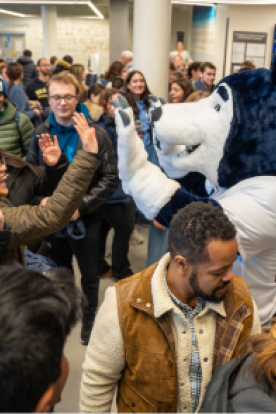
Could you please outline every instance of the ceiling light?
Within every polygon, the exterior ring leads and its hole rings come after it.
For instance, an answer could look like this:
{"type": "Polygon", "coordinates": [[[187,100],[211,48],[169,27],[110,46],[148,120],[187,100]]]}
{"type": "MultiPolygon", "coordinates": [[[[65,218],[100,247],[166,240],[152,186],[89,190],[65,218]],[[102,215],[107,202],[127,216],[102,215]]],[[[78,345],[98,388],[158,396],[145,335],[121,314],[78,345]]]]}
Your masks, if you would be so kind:
{"type": "Polygon", "coordinates": [[[12,15],[19,17],[27,17],[27,15],[20,13],[15,12],[7,10],[0,9],[0,13],[2,13],[12,15]]]}
{"type": "Polygon", "coordinates": [[[97,15],[100,19],[104,19],[104,17],[96,7],[94,4],[89,1],[88,0],[87,4],[97,15]]]}

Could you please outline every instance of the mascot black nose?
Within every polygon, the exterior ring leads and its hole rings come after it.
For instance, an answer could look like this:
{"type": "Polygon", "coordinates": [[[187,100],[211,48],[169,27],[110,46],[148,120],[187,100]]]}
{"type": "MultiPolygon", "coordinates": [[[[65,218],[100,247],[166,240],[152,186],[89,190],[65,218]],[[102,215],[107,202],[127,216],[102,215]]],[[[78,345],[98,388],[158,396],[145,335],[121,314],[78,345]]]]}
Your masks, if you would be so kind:
{"type": "Polygon", "coordinates": [[[162,115],[162,107],[158,107],[152,112],[151,119],[152,125],[160,119],[162,115]]]}

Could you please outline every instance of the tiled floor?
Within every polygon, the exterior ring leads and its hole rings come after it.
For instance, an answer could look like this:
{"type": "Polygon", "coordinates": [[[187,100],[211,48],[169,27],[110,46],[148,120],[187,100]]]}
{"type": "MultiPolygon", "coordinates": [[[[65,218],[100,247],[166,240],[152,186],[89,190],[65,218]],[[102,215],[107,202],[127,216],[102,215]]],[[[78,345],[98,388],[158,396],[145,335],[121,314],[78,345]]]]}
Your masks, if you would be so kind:
{"type": "MultiPolygon", "coordinates": [[[[80,322],[74,329],[68,339],[65,349],[65,354],[69,360],[70,368],[69,376],[62,396],[62,400],[55,408],[55,412],[78,412],[78,407],[79,393],[81,374],[82,364],[84,360],[85,352],[86,348],[80,344],[80,322]]],[[[145,241],[143,244],[136,246],[130,251],[129,258],[131,263],[132,269],[135,273],[140,271],[145,268],[147,251],[148,226],[137,226],[137,228],[144,237],[145,241]]],[[[112,278],[106,278],[100,280],[99,299],[99,303],[102,303],[104,296],[105,290],[115,282],[112,278]]],[[[75,274],[77,283],[80,284],[80,277],[79,270],[76,268],[75,274]]],[[[110,251],[110,241],[111,237],[109,237],[107,245],[107,251],[110,251]]]]}

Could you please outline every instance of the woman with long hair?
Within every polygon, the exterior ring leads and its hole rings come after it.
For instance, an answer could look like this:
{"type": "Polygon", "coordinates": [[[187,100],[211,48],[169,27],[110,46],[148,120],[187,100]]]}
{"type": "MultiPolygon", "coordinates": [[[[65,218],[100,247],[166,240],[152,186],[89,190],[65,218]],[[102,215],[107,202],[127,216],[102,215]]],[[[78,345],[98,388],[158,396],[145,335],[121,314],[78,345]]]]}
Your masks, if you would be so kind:
{"type": "Polygon", "coordinates": [[[87,100],[88,96],[88,89],[84,82],[85,80],[86,72],[85,74],[85,69],[84,65],[80,64],[72,64],[71,68],[70,69],[70,73],[71,73],[75,76],[79,83],[80,91],[80,97],[79,102],[83,103],[87,100]]]}
{"type": "MultiPolygon", "coordinates": [[[[31,110],[29,100],[26,94],[23,89],[19,86],[23,78],[23,69],[22,65],[17,62],[13,62],[8,64],[7,69],[7,75],[10,81],[6,85],[7,89],[8,99],[17,106],[18,112],[26,115],[30,120],[35,121],[42,115],[43,111],[39,108],[35,108],[34,110],[31,110]]],[[[43,122],[42,117],[41,117],[41,121],[43,122]]]]}
{"type": "Polygon", "coordinates": [[[194,90],[190,81],[186,79],[182,79],[171,82],[171,86],[170,95],[171,103],[181,103],[185,102],[189,95],[191,95],[194,91],[194,90]]]}
{"type": "MultiPolygon", "coordinates": [[[[138,136],[142,139],[147,152],[149,161],[156,165],[159,165],[157,156],[152,139],[152,133],[149,115],[151,104],[149,97],[150,91],[144,76],[140,71],[134,70],[128,74],[126,81],[126,90],[125,97],[133,111],[135,119],[136,127],[138,136]]],[[[150,225],[148,245],[147,263],[146,264],[147,267],[158,261],[165,252],[167,252],[168,242],[168,232],[161,227],[158,223],[153,221],[150,225]]],[[[137,230],[135,229],[134,234],[139,242],[139,232],[137,237],[136,234],[137,230]]]]}
{"type": "MultiPolygon", "coordinates": [[[[114,235],[112,245],[112,276],[119,280],[123,279],[133,274],[128,258],[129,244],[130,237],[133,231],[134,227],[135,209],[133,201],[129,196],[125,194],[122,188],[121,180],[117,189],[106,203],[105,214],[101,224],[99,244],[99,271],[101,275],[111,275],[111,269],[105,259],[105,253],[106,239],[109,231],[112,227],[114,230],[114,235]]],[[[115,122],[114,106],[111,104],[111,100],[118,100],[118,95],[122,94],[119,90],[107,88],[101,92],[99,98],[99,104],[104,108],[104,113],[96,124],[102,127],[108,134],[111,140],[116,157],[118,161],[118,154],[117,145],[118,139],[115,122]]]]}
{"type": "Polygon", "coordinates": [[[108,69],[105,73],[104,75],[104,79],[101,79],[101,83],[106,87],[110,82],[110,87],[113,80],[113,79],[119,76],[126,77],[126,69],[124,64],[120,61],[115,61],[111,63],[108,69]]]}
{"type": "Polygon", "coordinates": [[[137,132],[140,137],[143,141],[146,151],[147,151],[149,160],[158,166],[158,161],[156,153],[154,147],[152,139],[152,132],[150,122],[149,113],[151,104],[149,99],[150,91],[145,78],[143,74],[139,70],[134,70],[127,75],[126,82],[126,90],[125,97],[133,111],[135,119],[137,132]]]}

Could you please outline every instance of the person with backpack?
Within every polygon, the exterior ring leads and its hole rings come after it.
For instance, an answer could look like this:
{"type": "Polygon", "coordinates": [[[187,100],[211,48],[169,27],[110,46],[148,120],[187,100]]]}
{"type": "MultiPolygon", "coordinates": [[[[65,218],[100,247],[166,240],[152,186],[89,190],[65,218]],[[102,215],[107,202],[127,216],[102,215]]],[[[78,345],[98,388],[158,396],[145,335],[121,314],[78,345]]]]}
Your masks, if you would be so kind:
{"type": "Polygon", "coordinates": [[[6,88],[3,79],[0,78],[0,147],[2,150],[10,152],[20,157],[21,158],[25,158],[28,150],[30,138],[31,138],[34,128],[32,123],[27,116],[18,112],[15,104],[11,103],[8,99],[6,88]]]}

